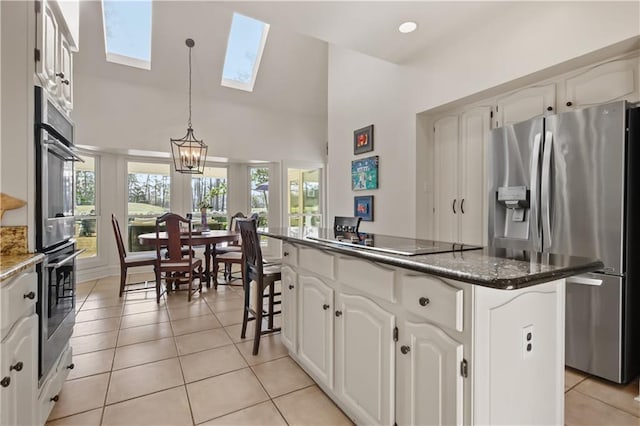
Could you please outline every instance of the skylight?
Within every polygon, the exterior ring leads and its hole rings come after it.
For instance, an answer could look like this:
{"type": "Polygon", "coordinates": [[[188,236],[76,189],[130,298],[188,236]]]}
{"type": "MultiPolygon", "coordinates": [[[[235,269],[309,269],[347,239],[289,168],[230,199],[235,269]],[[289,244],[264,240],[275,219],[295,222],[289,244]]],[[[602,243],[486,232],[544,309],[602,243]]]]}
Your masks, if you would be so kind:
{"type": "Polygon", "coordinates": [[[221,84],[228,87],[252,92],[256,78],[269,29],[269,24],[234,12],[227,47],[221,84]]]}
{"type": "Polygon", "coordinates": [[[112,62],[149,70],[151,66],[151,38],[152,4],[151,0],[122,1],[118,0],[102,0],[103,22],[104,27],[106,60],[112,62]]]}

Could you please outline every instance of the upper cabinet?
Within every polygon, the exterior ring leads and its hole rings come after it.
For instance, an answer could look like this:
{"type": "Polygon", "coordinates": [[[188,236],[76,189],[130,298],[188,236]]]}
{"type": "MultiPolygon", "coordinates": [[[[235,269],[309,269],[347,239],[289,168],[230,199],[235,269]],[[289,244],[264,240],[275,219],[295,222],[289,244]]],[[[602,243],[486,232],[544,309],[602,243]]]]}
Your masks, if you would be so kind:
{"type": "Polygon", "coordinates": [[[529,87],[513,92],[496,99],[496,112],[495,122],[493,127],[499,127],[527,120],[534,117],[550,113],[554,113],[556,101],[556,84],[550,84],[546,85],[529,87]]]}
{"type": "Polygon", "coordinates": [[[77,21],[78,16],[77,9],[66,4],[78,2],[64,2],[64,8],[55,1],[43,0],[36,4],[36,14],[37,30],[35,60],[36,72],[40,83],[65,111],[70,111],[73,107],[73,52],[77,51],[78,41],[77,29],[78,22],[68,22],[66,18],[77,21]],[[69,28],[75,28],[75,35],[69,28]],[[66,15],[62,13],[66,10],[66,15]]]}
{"type": "Polygon", "coordinates": [[[623,99],[637,103],[640,99],[640,77],[638,71],[638,57],[625,59],[615,60],[584,69],[566,78],[564,86],[564,102],[560,105],[563,110],[569,110],[586,107],[623,99]]]}

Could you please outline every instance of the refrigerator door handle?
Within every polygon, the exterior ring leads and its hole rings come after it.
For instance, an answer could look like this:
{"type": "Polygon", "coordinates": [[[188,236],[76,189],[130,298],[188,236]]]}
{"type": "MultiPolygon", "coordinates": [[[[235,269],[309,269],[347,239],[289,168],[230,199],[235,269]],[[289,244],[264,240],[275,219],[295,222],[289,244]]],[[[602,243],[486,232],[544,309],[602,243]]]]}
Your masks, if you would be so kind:
{"type": "Polygon", "coordinates": [[[530,201],[531,208],[530,213],[530,219],[533,223],[533,231],[532,241],[534,245],[534,249],[538,251],[542,251],[542,245],[540,237],[539,207],[539,164],[541,137],[541,133],[537,133],[534,138],[533,148],[530,167],[531,173],[531,186],[530,190],[531,194],[530,201]]]}
{"type": "Polygon", "coordinates": [[[546,130],[545,135],[543,153],[542,174],[541,197],[541,204],[542,210],[541,214],[542,222],[542,230],[544,241],[543,251],[544,250],[552,245],[552,239],[550,218],[551,212],[550,204],[551,202],[550,197],[551,161],[553,138],[552,132],[546,130]]]}
{"type": "Polygon", "coordinates": [[[591,278],[586,275],[576,275],[578,276],[573,276],[566,278],[566,283],[569,284],[590,285],[591,286],[601,286],[604,280],[600,279],[591,278]]]}

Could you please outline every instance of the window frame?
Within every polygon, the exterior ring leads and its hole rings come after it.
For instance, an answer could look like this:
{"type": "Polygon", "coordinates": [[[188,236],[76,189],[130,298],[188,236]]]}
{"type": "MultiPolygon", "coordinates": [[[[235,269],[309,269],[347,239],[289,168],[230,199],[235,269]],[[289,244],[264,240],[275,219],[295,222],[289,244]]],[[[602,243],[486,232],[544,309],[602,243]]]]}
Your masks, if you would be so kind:
{"type": "MultiPolygon", "coordinates": [[[[102,20],[102,27],[103,33],[105,58],[107,62],[123,65],[146,70],[151,70],[153,39],[153,12],[154,4],[153,0],[149,0],[150,7],[149,43],[149,59],[147,60],[124,55],[108,51],[108,43],[106,25],[107,24],[106,19],[104,5],[105,0],[100,0],[102,20]]],[[[107,0],[111,2],[115,0],[107,0]]]]}

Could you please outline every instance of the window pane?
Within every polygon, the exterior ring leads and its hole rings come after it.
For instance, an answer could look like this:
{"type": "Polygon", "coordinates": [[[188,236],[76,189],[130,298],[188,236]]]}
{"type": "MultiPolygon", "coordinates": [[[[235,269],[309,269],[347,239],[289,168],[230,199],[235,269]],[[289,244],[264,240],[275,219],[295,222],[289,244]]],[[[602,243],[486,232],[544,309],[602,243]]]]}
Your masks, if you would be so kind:
{"type": "Polygon", "coordinates": [[[234,13],[227,46],[221,84],[228,87],[249,91],[253,90],[261,58],[269,29],[269,25],[261,21],[238,14],[234,13]]]}
{"type": "Polygon", "coordinates": [[[269,185],[268,181],[269,177],[269,169],[266,167],[261,168],[257,167],[251,167],[250,172],[251,198],[250,207],[250,214],[257,213],[259,214],[258,227],[264,227],[268,226],[268,197],[269,185]]]}
{"type": "Polygon", "coordinates": [[[169,164],[148,163],[128,162],[128,251],[143,251],[152,250],[152,247],[141,245],[138,240],[138,235],[144,233],[155,232],[155,218],[170,210],[170,168],[169,164]]]}
{"type": "Polygon", "coordinates": [[[75,229],[74,236],[77,242],[78,249],[85,249],[85,252],[78,257],[83,258],[92,257],[97,255],[97,222],[95,201],[96,199],[96,178],[95,157],[81,156],[85,163],[75,162],[75,216],[75,229]]]}
{"type": "Polygon", "coordinates": [[[151,0],[122,1],[118,0],[103,0],[103,19],[105,39],[105,48],[108,61],[146,69],[150,69],[151,57],[151,38],[152,4],[151,0]]]}
{"type": "Polygon", "coordinates": [[[299,169],[288,169],[288,205],[289,223],[292,227],[301,225],[318,227],[322,225],[322,217],[320,207],[320,169],[305,170],[299,169]]]}
{"type": "Polygon", "coordinates": [[[205,167],[203,175],[193,176],[191,181],[192,191],[192,214],[194,223],[201,223],[201,207],[206,207],[207,225],[210,229],[227,229],[227,168],[205,167]]]}

